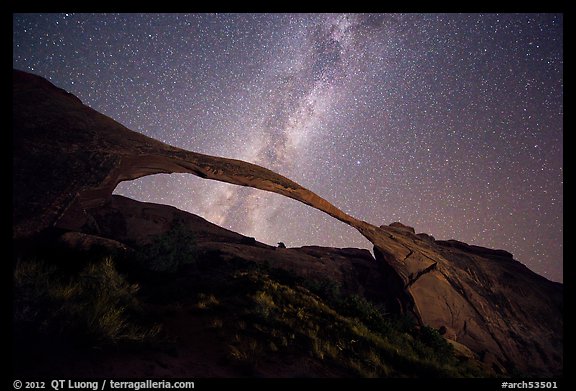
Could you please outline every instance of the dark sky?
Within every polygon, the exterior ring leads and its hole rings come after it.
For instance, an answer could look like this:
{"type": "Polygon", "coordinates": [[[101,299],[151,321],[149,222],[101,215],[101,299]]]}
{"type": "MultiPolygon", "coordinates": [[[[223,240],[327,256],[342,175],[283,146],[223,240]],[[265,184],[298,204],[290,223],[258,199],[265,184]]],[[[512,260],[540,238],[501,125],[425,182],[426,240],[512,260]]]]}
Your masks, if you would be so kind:
{"type": "MultiPolygon", "coordinates": [[[[36,73],[78,96],[83,102],[132,129],[162,141],[192,151],[245,160],[267,167],[300,183],[352,215],[377,225],[399,221],[441,239],[453,238],[473,244],[508,250],[533,270],[553,280],[562,281],[563,183],[563,17],[556,14],[403,14],[365,15],[323,14],[96,14],[13,15],[13,67],[36,73]]],[[[295,201],[261,191],[203,180],[189,175],[154,175],[120,185],[115,192],[141,200],[170,204],[202,216],[215,223],[270,244],[282,241],[288,246],[315,245],[370,248],[371,244],[352,228],[295,201]]]]}

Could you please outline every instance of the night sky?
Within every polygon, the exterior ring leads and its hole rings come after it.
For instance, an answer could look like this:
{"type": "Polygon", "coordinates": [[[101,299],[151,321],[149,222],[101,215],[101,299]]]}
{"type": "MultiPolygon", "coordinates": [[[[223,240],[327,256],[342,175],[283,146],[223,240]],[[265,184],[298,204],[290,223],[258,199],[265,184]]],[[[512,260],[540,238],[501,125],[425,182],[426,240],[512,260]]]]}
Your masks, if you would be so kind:
{"type": "MultiPolygon", "coordinates": [[[[453,239],[512,252],[517,260],[550,279],[562,282],[563,242],[563,15],[547,14],[422,14],[364,15],[322,14],[119,14],[28,14],[13,16],[13,67],[43,76],[79,97],[84,103],[135,130],[169,144],[197,152],[245,160],[272,169],[310,189],[348,213],[376,225],[399,221],[441,239],[453,239]]],[[[169,204],[201,216],[217,224],[273,245],[282,240],[288,246],[315,245],[371,248],[371,244],[351,227],[300,203],[278,195],[202,179],[184,174],[151,176],[120,184],[115,193],[141,200],[169,204]]]]}

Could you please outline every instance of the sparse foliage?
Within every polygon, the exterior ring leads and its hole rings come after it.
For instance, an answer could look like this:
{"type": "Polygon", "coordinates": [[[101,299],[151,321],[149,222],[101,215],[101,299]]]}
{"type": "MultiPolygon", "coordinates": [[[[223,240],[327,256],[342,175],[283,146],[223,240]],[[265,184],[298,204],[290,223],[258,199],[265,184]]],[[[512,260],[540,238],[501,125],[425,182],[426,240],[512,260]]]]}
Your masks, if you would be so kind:
{"type": "Polygon", "coordinates": [[[193,234],[187,229],[183,223],[176,221],[168,232],[157,236],[149,243],[139,248],[135,257],[138,265],[147,270],[158,272],[176,272],[182,265],[195,263],[197,258],[196,249],[196,243],[193,234]]]}
{"type": "Polygon", "coordinates": [[[159,326],[146,327],[138,324],[131,318],[141,310],[136,295],[139,288],[136,284],[129,284],[117,271],[111,258],[105,258],[99,261],[87,264],[78,272],[71,273],[53,264],[40,260],[22,260],[17,263],[14,272],[14,286],[15,292],[14,323],[21,326],[33,325],[41,335],[71,338],[81,342],[96,345],[104,345],[122,343],[139,343],[152,338],[159,333],[159,326]]]}

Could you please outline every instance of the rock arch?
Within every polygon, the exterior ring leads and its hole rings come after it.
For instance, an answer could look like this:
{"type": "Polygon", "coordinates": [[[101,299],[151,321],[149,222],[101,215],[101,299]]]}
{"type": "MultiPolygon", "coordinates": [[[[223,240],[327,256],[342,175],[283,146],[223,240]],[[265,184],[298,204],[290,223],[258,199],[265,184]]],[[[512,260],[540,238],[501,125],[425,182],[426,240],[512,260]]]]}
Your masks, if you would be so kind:
{"type": "Polygon", "coordinates": [[[535,274],[504,252],[488,252],[422,237],[400,227],[376,226],[348,215],[318,195],[289,179],[265,168],[242,161],[205,155],[170,146],[130,130],[113,120],[82,104],[79,99],[38,76],[15,70],[13,74],[13,237],[16,241],[32,237],[54,227],[74,230],[86,223],[87,211],[106,201],[120,182],[158,173],[187,173],[205,178],[277,193],[311,206],[353,227],[374,244],[376,258],[386,269],[389,279],[381,283],[395,285],[405,299],[401,306],[414,313],[422,323],[450,331],[450,336],[479,354],[488,351],[504,366],[513,365],[526,372],[539,367],[556,374],[562,370],[562,286],[535,274]],[[504,272],[515,277],[506,284],[500,281],[504,272]],[[539,322],[530,316],[536,312],[547,322],[539,322]],[[523,290],[513,288],[521,285],[523,290]]]}

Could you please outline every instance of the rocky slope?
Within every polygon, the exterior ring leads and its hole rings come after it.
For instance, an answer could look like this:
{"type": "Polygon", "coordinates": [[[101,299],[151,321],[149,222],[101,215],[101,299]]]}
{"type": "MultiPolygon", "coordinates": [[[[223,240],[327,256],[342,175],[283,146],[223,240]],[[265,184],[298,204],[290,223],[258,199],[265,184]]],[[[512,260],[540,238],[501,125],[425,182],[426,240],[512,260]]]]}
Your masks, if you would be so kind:
{"type": "Polygon", "coordinates": [[[530,271],[504,251],[484,249],[454,241],[439,241],[400,224],[378,227],[348,215],[317,195],[294,182],[265,168],[241,161],[204,155],[172,147],[132,131],[81,103],[79,99],[37,76],[14,70],[13,79],[13,237],[16,244],[25,246],[31,238],[48,237],[67,232],[63,240],[88,247],[91,242],[123,247],[131,240],[144,240],[146,235],[166,225],[169,219],[165,210],[148,225],[127,223],[124,229],[102,222],[121,216],[125,223],[138,214],[122,215],[134,207],[142,217],[147,213],[142,206],[111,195],[119,182],[157,173],[188,173],[202,177],[273,192],[292,198],[318,209],[355,228],[374,244],[375,262],[370,261],[367,253],[360,250],[318,250],[314,248],[295,250],[274,249],[258,243],[246,243],[246,239],[234,233],[212,226],[203,233],[207,238],[200,243],[204,251],[218,251],[225,257],[241,256],[258,260],[272,252],[284,267],[344,280],[351,290],[363,290],[385,302],[396,311],[413,314],[420,322],[441,329],[447,337],[468,347],[485,361],[498,368],[543,374],[559,374],[562,370],[562,287],[530,271]],[[334,260],[344,254],[352,261],[334,268],[334,260]],[[210,244],[210,236],[227,238],[228,244],[210,244]]]}
{"type": "Polygon", "coordinates": [[[388,296],[381,282],[384,277],[383,272],[369,251],[364,249],[348,248],[343,249],[314,246],[307,246],[299,248],[285,248],[273,247],[215,225],[197,216],[166,205],[140,202],[114,194],[105,204],[89,211],[97,230],[92,231],[88,236],[109,239],[129,247],[137,247],[147,243],[153,238],[166,233],[179,221],[192,234],[199,257],[226,262],[239,260],[253,262],[275,268],[289,271],[301,277],[322,280],[328,279],[338,284],[345,293],[354,293],[363,295],[377,302],[384,302],[388,296]]]}

